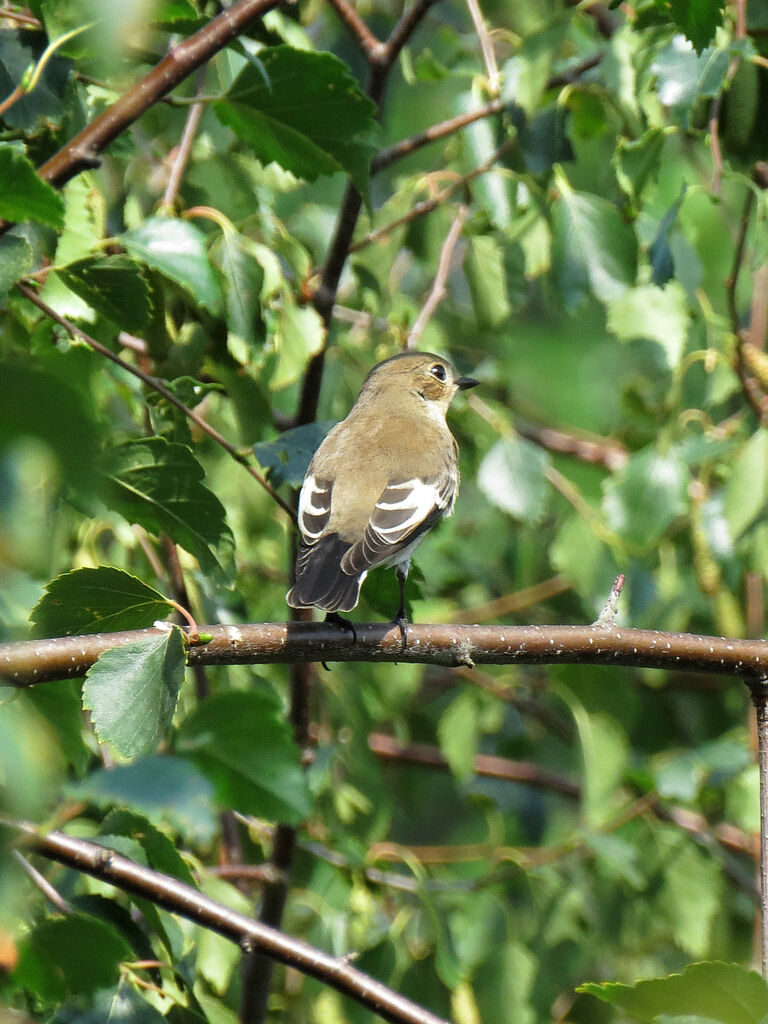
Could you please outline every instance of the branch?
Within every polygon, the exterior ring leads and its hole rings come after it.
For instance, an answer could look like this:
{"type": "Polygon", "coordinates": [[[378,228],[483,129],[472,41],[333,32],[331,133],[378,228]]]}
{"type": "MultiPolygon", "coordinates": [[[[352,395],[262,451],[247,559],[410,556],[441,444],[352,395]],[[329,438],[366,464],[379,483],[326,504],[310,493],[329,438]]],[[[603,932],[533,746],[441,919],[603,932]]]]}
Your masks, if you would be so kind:
{"type": "Polygon", "coordinates": [[[330,4],[355,40],[369,63],[380,60],[385,46],[371,31],[348,0],[330,0],[330,4]]]}
{"type": "Polygon", "coordinates": [[[500,88],[500,76],[491,38],[479,5],[478,0],[466,0],[470,14],[480,45],[483,58],[486,68],[488,87],[492,95],[497,95],[500,88]]]}
{"type": "MultiPolygon", "coordinates": [[[[325,336],[324,348],[309,361],[302,385],[295,425],[303,425],[316,419],[329,332],[341,274],[345,263],[352,249],[351,243],[362,206],[362,198],[355,185],[350,182],[345,190],[333,238],[321,274],[320,282],[312,298],[314,308],[323,321],[325,336]]],[[[367,94],[379,107],[390,70],[403,47],[436,0],[415,0],[412,6],[406,10],[395,26],[386,43],[368,54],[369,80],[367,94]]]]}
{"type": "Polygon", "coordinates": [[[174,153],[170,173],[162,201],[160,206],[171,208],[176,202],[184,171],[189,158],[194,140],[205,105],[200,99],[204,91],[205,69],[200,67],[198,74],[196,94],[198,98],[189,108],[180,142],[174,153]]]}
{"type": "Polygon", "coordinates": [[[446,294],[446,284],[454,250],[470,212],[469,205],[462,203],[459,208],[441,249],[437,271],[431,290],[407,338],[406,348],[411,349],[415,348],[422,333],[433,313],[446,294]]]}
{"type": "Polygon", "coordinates": [[[370,244],[379,240],[398,228],[432,212],[441,205],[457,190],[491,169],[499,159],[503,155],[517,144],[517,137],[511,137],[506,140],[492,155],[489,159],[456,179],[430,199],[415,204],[408,213],[373,231],[349,246],[349,253],[356,252],[370,244]]]}
{"type": "Polygon", "coordinates": [[[291,518],[295,522],[296,516],[294,511],[255,468],[251,466],[237,448],[191,408],[187,406],[159,379],[148,374],[139,368],[127,362],[66,318],[59,314],[44,302],[34,291],[24,284],[18,282],[16,286],[20,293],[50,318],[64,328],[72,338],[83,342],[91,348],[142,381],[145,385],[159,394],[178,409],[218,444],[248,472],[254,479],[291,518]]]}
{"type": "MultiPolygon", "coordinates": [[[[605,625],[560,625],[536,626],[408,624],[408,646],[404,646],[398,627],[390,623],[355,623],[356,636],[332,623],[278,622],[231,625],[199,625],[200,633],[212,639],[188,647],[189,665],[300,663],[325,661],[429,664],[447,666],[534,664],[589,664],[608,667],[619,665],[734,676],[746,681],[760,679],[768,662],[768,640],[736,639],[605,625]]],[[[43,682],[83,676],[105,650],[164,634],[164,630],[151,628],[117,632],[23,641],[0,644],[0,677],[7,683],[21,688],[43,682]]]]}
{"type": "Polygon", "coordinates": [[[134,862],[102,846],[53,831],[41,835],[32,824],[3,822],[24,834],[27,847],[39,854],[113,885],[133,895],[148,899],[154,904],[227,938],[236,943],[244,950],[260,949],[271,958],[317,979],[351,998],[393,1024],[447,1024],[443,1020],[353,967],[344,959],[335,958],[299,940],[291,938],[213,900],[193,887],[134,862]]]}
{"type": "MultiPolygon", "coordinates": [[[[282,0],[237,0],[232,6],[223,11],[197,32],[173,48],[159,64],[81,131],[38,169],[39,177],[59,188],[81,171],[98,165],[100,155],[107,146],[180,83],[245,30],[252,21],[279,5],[282,0]]],[[[0,235],[11,227],[11,222],[0,220],[0,235]]]]}
{"type": "Polygon", "coordinates": [[[476,109],[445,120],[379,151],[371,162],[371,175],[375,174],[389,165],[428,144],[454,134],[462,128],[479,120],[502,112],[508,104],[500,99],[494,99],[476,109]]]}
{"type": "MultiPolygon", "coordinates": [[[[556,792],[569,797],[578,797],[582,788],[570,779],[529,762],[515,761],[494,755],[476,754],[473,763],[475,775],[507,781],[517,782],[533,787],[556,792]]],[[[371,751],[383,760],[397,761],[443,769],[448,767],[448,761],[436,747],[422,743],[404,743],[386,734],[372,733],[368,736],[368,745],[371,751]]]]}

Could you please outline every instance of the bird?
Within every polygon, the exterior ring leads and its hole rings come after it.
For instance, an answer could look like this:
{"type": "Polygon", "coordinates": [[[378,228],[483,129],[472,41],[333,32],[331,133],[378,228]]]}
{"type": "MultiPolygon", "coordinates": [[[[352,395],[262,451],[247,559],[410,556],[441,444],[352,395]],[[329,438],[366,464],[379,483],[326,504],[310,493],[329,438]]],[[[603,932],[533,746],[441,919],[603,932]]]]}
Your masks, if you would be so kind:
{"type": "Polygon", "coordinates": [[[287,605],[296,608],[316,607],[327,612],[326,620],[352,627],[339,613],[351,611],[358,603],[361,587],[369,571],[378,566],[395,566],[400,590],[400,606],[394,619],[406,644],[405,583],[414,549],[436,522],[452,513],[459,487],[458,446],[446,423],[446,412],[455,395],[480,383],[475,378],[459,375],[449,360],[433,353],[408,351],[380,362],[369,372],[349,414],[329,432],[311,459],[300,491],[298,513],[300,536],[294,584],[286,596],[287,605]]]}

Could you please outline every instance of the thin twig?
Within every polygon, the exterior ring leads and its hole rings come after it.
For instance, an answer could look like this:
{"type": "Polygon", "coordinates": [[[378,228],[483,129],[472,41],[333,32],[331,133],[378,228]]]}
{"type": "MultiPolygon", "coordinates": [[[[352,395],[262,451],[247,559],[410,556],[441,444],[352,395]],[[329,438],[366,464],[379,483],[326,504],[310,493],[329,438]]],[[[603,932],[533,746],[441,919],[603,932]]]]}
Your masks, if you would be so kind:
{"type": "Polygon", "coordinates": [[[466,0],[468,9],[480,44],[482,54],[486,69],[486,73],[489,91],[494,96],[498,95],[500,87],[500,76],[491,38],[482,13],[478,0],[466,0]]]}
{"type": "Polygon", "coordinates": [[[378,152],[371,162],[371,175],[375,174],[400,159],[428,144],[452,135],[462,128],[479,120],[502,112],[506,105],[502,99],[493,99],[480,107],[433,125],[423,131],[408,137],[378,152]]]}
{"type": "Polygon", "coordinates": [[[6,7],[0,7],[0,19],[8,19],[31,29],[40,30],[43,26],[39,19],[29,14],[14,11],[6,7]]]}
{"type": "Polygon", "coordinates": [[[453,193],[479,176],[489,171],[503,155],[516,145],[517,139],[513,137],[508,139],[485,161],[465,174],[457,178],[431,198],[415,204],[408,213],[371,232],[353,243],[349,247],[349,253],[357,252],[368,245],[380,240],[398,228],[432,212],[444,203],[453,193]]]}
{"type": "Polygon", "coordinates": [[[523,610],[572,589],[572,584],[559,574],[539,583],[492,600],[483,604],[459,610],[447,617],[445,621],[452,622],[468,621],[479,622],[500,618],[523,610]]]}
{"type": "Polygon", "coordinates": [[[21,833],[25,839],[25,845],[37,853],[106,882],[202,926],[236,943],[243,949],[258,948],[278,962],[291,966],[346,995],[393,1024],[448,1024],[444,1020],[355,968],[345,958],[336,958],[301,941],[289,937],[215,901],[192,886],[132,861],[105,847],[55,831],[40,834],[32,824],[4,821],[4,825],[21,833]]]}
{"type": "MultiPolygon", "coordinates": [[[[181,139],[174,153],[168,180],[161,205],[167,207],[173,207],[176,202],[183,175],[189,158],[194,140],[205,105],[199,99],[189,107],[181,139]]],[[[196,73],[196,93],[200,96],[203,92],[206,74],[206,67],[202,66],[196,73]]]]}
{"type": "Polygon", "coordinates": [[[756,715],[760,796],[760,861],[761,959],[763,977],[768,981],[768,677],[763,676],[759,682],[751,685],[750,689],[756,715]]]}
{"type": "Polygon", "coordinates": [[[450,229],[445,239],[440,253],[437,271],[431,290],[408,336],[406,343],[406,348],[411,349],[415,348],[423,331],[437,307],[446,295],[446,286],[454,250],[470,212],[470,207],[466,204],[462,203],[459,207],[450,229]]]}
{"type": "Polygon", "coordinates": [[[13,857],[36,886],[49,902],[62,914],[69,914],[72,910],[71,905],[31,863],[19,850],[12,850],[13,857]]]}
{"type": "Polygon", "coordinates": [[[39,308],[47,316],[64,328],[73,339],[82,341],[94,350],[142,381],[147,386],[171,403],[234,458],[291,518],[295,523],[295,512],[256,469],[250,465],[238,449],[192,409],[185,405],[162,381],[127,362],[66,318],[58,313],[49,306],[31,289],[23,283],[18,283],[16,287],[22,295],[39,308]]]}
{"type": "Polygon", "coordinates": [[[546,450],[569,455],[583,462],[602,466],[614,472],[625,466],[629,458],[629,452],[621,442],[611,438],[599,438],[585,437],[559,429],[525,422],[515,417],[515,430],[521,436],[546,450]]]}

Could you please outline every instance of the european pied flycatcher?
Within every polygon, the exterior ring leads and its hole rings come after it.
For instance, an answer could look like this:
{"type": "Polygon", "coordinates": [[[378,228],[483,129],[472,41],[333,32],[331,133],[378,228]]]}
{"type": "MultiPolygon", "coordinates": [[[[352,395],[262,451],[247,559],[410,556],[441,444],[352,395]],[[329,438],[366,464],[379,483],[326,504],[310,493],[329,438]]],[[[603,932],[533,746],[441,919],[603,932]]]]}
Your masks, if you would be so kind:
{"type": "Polygon", "coordinates": [[[413,550],[433,525],[452,512],[459,486],[458,449],[444,417],[456,392],[477,386],[478,380],[458,375],[448,360],[429,353],[407,352],[384,361],[371,369],[348,416],[330,431],[311,460],[300,494],[298,515],[301,539],[296,566],[296,582],[285,598],[290,606],[300,608],[314,606],[333,614],[349,611],[357,604],[362,583],[370,569],[380,565],[396,567],[400,589],[400,606],[396,618],[405,639],[405,583],[413,550]]]}

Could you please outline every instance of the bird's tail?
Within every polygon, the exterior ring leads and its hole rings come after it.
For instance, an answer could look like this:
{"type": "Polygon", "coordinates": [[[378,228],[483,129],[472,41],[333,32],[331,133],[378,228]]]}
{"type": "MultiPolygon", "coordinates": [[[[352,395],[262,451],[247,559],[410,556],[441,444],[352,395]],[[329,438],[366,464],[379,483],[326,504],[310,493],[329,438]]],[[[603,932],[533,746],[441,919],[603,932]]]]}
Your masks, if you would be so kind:
{"type": "Polygon", "coordinates": [[[329,612],[343,612],[352,610],[357,605],[361,585],[366,574],[350,575],[341,570],[340,563],[351,545],[336,533],[330,533],[311,545],[301,545],[296,564],[296,582],[286,596],[286,601],[291,607],[302,608],[314,606],[329,612]]]}

